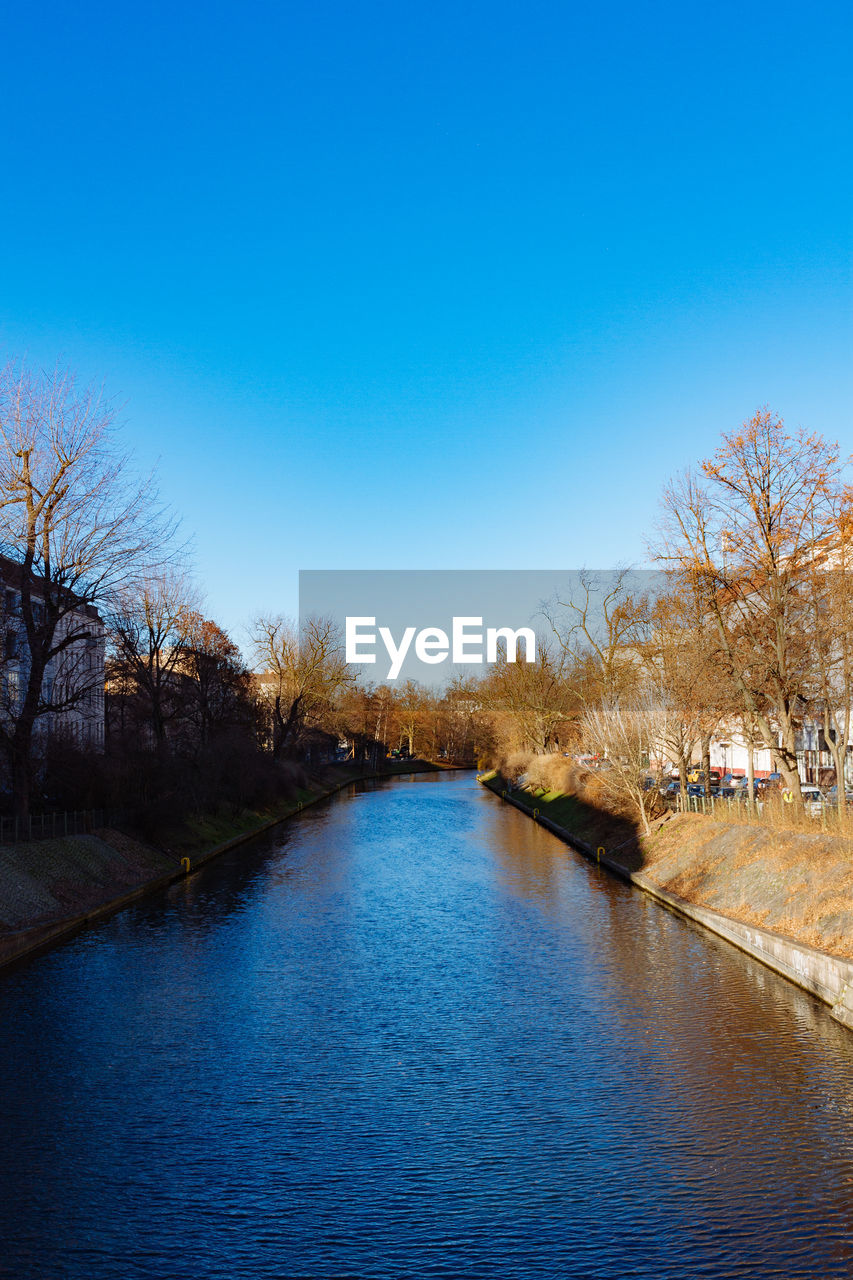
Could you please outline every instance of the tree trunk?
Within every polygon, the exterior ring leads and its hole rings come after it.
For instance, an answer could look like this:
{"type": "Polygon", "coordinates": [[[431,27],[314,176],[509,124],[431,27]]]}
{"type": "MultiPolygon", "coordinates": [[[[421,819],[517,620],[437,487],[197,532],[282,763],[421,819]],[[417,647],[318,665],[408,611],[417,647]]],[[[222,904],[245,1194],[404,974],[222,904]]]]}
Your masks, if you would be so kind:
{"type": "Polygon", "coordinates": [[[710,734],[705,734],[702,738],[702,768],[704,776],[704,794],[706,798],[710,798],[710,734]]]}
{"type": "Polygon", "coordinates": [[[276,696],[274,704],[274,732],[273,755],[275,759],[279,757],[298,720],[300,706],[302,701],[301,693],[294,700],[289,709],[287,719],[283,719],[280,696],[276,696]]]}
{"type": "Polygon", "coordinates": [[[31,650],[29,671],[26,690],[11,740],[11,764],[13,799],[13,812],[19,820],[29,820],[33,777],[33,736],[44,677],[45,664],[39,652],[31,650]]]}
{"type": "Polygon", "coordinates": [[[30,806],[32,786],[32,726],[19,722],[11,745],[10,758],[14,816],[21,822],[28,822],[30,815],[30,806]]]}
{"type": "Polygon", "coordinates": [[[281,711],[281,697],[277,695],[274,700],[273,715],[273,735],[272,752],[274,760],[278,758],[283,746],[283,735],[284,723],[281,711]]]}
{"type": "Polygon", "coordinates": [[[838,816],[843,819],[846,813],[846,800],[844,776],[844,758],[845,746],[840,740],[841,735],[837,731],[832,732],[830,728],[828,711],[824,712],[824,737],[829,747],[835,768],[836,777],[838,816]]]}
{"type": "Polygon", "coordinates": [[[647,837],[651,835],[651,830],[645,806],[645,794],[641,789],[634,792],[634,801],[636,806],[642,832],[643,835],[647,837]]]}
{"type": "Polygon", "coordinates": [[[782,745],[777,748],[776,755],[778,771],[782,773],[785,783],[785,790],[789,791],[794,798],[788,805],[799,817],[805,813],[801,789],[801,783],[798,768],[793,727],[789,724],[785,726],[782,745]]]}
{"type": "Polygon", "coordinates": [[[780,770],[785,782],[785,791],[789,792],[793,798],[788,805],[799,817],[805,813],[804,803],[802,797],[800,778],[797,770],[792,768],[785,760],[779,760],[780,770]]]}
{"type": "Polygon", "coordinates": [[[754,766],[754,743],[750,735],[747,745],[747,772],[748,794],[748,808],[751,813],[754,809],[755,800],[754,795],[754,783],[755,779],[754,766]]]}
{"type": "Polygon", "coordinates": [[[151,703],[151,716],[155,742],[155,749],[158,757],[162,760],[166,753],[166,728],[159,691],[152,696],[151,703]]]}

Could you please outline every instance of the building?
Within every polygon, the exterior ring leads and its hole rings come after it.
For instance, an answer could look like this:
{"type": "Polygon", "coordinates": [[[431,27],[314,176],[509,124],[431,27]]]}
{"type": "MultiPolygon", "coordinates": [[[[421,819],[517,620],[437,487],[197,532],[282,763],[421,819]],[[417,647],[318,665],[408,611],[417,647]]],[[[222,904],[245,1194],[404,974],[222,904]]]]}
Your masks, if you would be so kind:
{"type": "MultiPolygon", "coordinates": [[[[104,750],[105,631],[98,611],[91,605],[76,601],[71,593],[67,593],[56,628],[53,647],[61,649],[48,662],[41,690],[42,713],[36,719],[34,733],[39,740],[60,736],[76,745],[97,750],[104,750]]],[[[30,663],[29,643],[21,606],[22,567],[18,564],[0,555],[0,718],[10,723],[18,716],[27,687],[30,663]]],[[[45,616],[45,588],[35,576],[30,587],[34,625],[40,626],[45,616]]],[[[56,599],[57,587],[50,589],[56,599]]]]}

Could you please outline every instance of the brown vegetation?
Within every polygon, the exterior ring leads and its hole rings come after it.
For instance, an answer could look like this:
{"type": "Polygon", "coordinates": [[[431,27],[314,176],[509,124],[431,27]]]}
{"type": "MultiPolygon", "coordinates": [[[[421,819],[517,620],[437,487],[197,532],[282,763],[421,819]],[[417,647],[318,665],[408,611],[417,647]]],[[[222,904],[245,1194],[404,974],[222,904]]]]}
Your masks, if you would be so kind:
{"type": "Polygon", "coordinates": [[[833,764],[819,779],[823,786],[838,782],[838,810],[843,819],[853,728],[853,501],[837,446],[805,431],[787,432],[781,419],[762,408],[738,430],[723,435],[719,449],[698,468],[666,486],[657,552],[667,586],[653,599],[636,591],[625,570],[604,576],[581,573],[576,598],[557,598],[546,609],[554,640],[534,671],[504,662],[471,691],[491,717],[494,742],[487,761],[517,777],[519,753],[573,752],[578,759],[593,756],[603,766],[596,787],[614,812],[632,812],[641,830],[647,829],[648,784],[661,781],[662,764],[677,771],[682,799],[687,799],[688,770],[699,762],[708,781],[713,736],[742,736],[746,749],[746,809],[751,820],[771,825],[780,821],[770,801],[760,815],[753,802],[754,751],[767,748],[791,803],[784,820],[807,820],[801,793],[802,743],[807,726],[833,764]]]}
{"type": "Polygon", "coordinates": [[[728,824],[698,815],[683,814],[674,816],[652,839],[643,843],[643,874],[655,884],[695,904],[706,906],[736,919],[778,932],[830,953],[853,959],[853,840],[830,834],[772,831],[754,825],[728,824]]]}

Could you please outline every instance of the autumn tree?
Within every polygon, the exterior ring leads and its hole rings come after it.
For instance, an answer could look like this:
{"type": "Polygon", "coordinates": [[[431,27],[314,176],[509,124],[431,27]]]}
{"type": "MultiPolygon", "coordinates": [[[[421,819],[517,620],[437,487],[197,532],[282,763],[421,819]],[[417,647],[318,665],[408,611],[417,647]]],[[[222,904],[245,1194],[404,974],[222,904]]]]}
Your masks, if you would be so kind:
{"type": "Polygon", "coordinates": [[[391,741],[394,731],[394,708],[395,700],[393,691],[386,683],[375,689],[371,703],[371,722],[374,741],[379,744],[386,745],[391,741]]]}
{"type": "Polygon", "coordinates": [[[813,715],[821,727],[825,744],[832,757],[835,769],[839,813],[846,813],[845,777],[847,752],[853,721],[853,511],[850,494],[844,491],[839,494],[835,531],[828,541],[815,540],[807,586],[811,637],[811,647],[814,669],[813,715]]]}
{"type": "Polygon", "coordinates": [[[435,708],[437,753],[443,751],[449,760],[476,762],[479,757],[486,757],[492,754],[495,745],[493,721],[470,686],[462,682],[446,689],[435,708]]]}
{"type": "Polygon", "coordinates": [[[410,756],[414,756],[416,744],[420,744],[420,735],[427,722],[429,706],[429,694],[417,681],[410,679],[393,689],[393,714],[396,727],[396,738],[399,748],[404,748],[410,756]]]}
{"type": "Polygon", "coordinates": [[[563,653],[539,640],[535,663],[509,661],[505,650],[499,651],[497,660],[483,680],[470,686],[470,692],[482,709],[489,712],[503,728],[502,734],[505,748],[544,753],[559,747],[560,733],[577,712],[577,696],[569,680],[563,653]]]}
{"type": "Polygon", "coordinates": [[[677,766],[683,800],[687,797],[688,769],[697,746],[701,751],[706,784],[710,773],[710,740],[722,718],[733,710],[732,689],[724,659],[719,651],[719,644],[699,601],[683,584],[672,582],[669,589],[662,592],[650,603],[637,644],[644,680],[650,688],[658,688],[666,713],[659,745],[677,766]]]}
{"type": "Polygon", "coordinates": [[[663,495],[664,521],[660,554],[698,596],[716,634],[743,711],[772,752],[788,788],[802,808],[795,739],[810,690],[812,672],[807,583],[816,543],[831,538],[835,528],[834,513],[841,472],[838,447],[807,431],[787,432],[781,419],[762,408],[737,431],[723,435],[720,447],[701,469],[667,485],[663,495]]]}
{"type": "Polygon", "coordinates": [[[189,616],[186,637],[181,650],[180,671],[188,698],[189,718],[194,725],[194,740],[199,745],[207,744],[217,733],[236,728],[250,729],[254,712],[251,677],[238,648],[227,634],[214,622],[195,612],[189,616]]]}
{"type": "Polygon", "coordinates": [[[9,365],[0,372],[0,550],[17,567],[20,581],[20,611],[26,651],[19,666],[20,690],[0,719],[0,738],[9,758],[15,814],[27,818],[33,786],[37,723],[44,717],[84,704],[90,690],[85,680],[52,681],[50,676],[96,639],[97,617],[94,607],[106,605],[139,576],[143,566],[166,559],[174,527],[160,507],[151,482],[140,484],[116,440],[114,408],[93,388],[80,388],[69,371],[39,373],[9,365]]]}
{"type": "Polygon", "coordinates": [[[384,756],[389,728],[388,709],[391,698],[390,690],[385,686],[376,687],[371,683],[361,684],[353,681],[341,688],[334,699],[332,715],[326,721],[341,738],[349,743],[349,758],[355,761],[370,761],[375,765],[384,756]]]}

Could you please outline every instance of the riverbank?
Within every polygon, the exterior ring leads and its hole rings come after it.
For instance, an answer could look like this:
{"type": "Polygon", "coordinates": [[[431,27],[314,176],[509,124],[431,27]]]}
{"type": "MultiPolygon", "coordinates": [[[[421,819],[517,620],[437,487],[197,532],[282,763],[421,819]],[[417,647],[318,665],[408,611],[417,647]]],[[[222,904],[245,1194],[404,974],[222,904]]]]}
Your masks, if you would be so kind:
{"type": "Polygon", "coordinates": [[[204,864],[356,782],[451,767],[419,760],[389,763],[379,771],[370,771],[357,764],[339,764],[307,775],[308,785],[274,808],[233,815],[208,815],[175,832],[165,847],[156,847],[122,831],[106,828],[84,835],[0,846],[0,966],[60,942],[92,922],[118,911],[144,896],[169,886],[204,864]]]}
{"type": "Polygon", "coordinates": [[[642,838],[625,823],[569,795],[511,787],[499,774],[481,776],[480,781],[493,792],[528,813],[575,848],[648,893],[664,905],[718,934],[830,1004],[834,1018],[853,1029],[853,858],[849,839],[822,833],[787,833],[741,824],[719,822],[700,814],[672,815],[654,825],[651,837],[642,838]]]}

